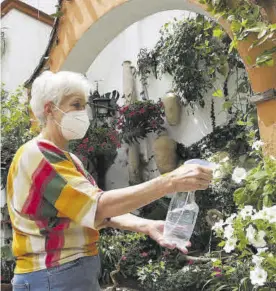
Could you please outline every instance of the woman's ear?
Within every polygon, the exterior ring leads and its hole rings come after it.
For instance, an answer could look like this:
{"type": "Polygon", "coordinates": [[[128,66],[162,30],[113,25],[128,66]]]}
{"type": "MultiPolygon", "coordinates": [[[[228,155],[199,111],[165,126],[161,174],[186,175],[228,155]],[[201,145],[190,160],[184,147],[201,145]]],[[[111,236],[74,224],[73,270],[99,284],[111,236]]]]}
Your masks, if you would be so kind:
{"type": "Polygon", "coordinates": [[[50,103],[46,103],[44,106],[44,115],[46,118],[46,119],[50,117],[51,116],[53,116],[53,107],[52,103],[48,102],[50,103]]]}

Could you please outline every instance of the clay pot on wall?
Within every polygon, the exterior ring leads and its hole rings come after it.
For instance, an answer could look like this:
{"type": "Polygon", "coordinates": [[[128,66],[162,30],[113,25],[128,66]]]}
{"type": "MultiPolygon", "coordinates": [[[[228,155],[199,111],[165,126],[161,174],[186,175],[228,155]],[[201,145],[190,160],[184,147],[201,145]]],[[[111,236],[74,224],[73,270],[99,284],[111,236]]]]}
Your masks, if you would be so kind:
{"type": "Polygon", "coordinates": [[[168,122],[169,125],[174,126],[179,124],[180,123],[181,115],[181,110],[182,108],[180,103],[179,98],[176,94],[172,92],[168,92],[162,99],[164,106],[166,118],[168,122]]]}
{"type": "Polygon", "coordinates": [[[164,133],[156,139],[153,143],[154,158],[155,158],[156,163],[157,167],[161,174],[167,173],[172,171],[173,170],[177,167],[177,155],[176,151],[177,143],[166,134],[168,133],[164,133]]]}

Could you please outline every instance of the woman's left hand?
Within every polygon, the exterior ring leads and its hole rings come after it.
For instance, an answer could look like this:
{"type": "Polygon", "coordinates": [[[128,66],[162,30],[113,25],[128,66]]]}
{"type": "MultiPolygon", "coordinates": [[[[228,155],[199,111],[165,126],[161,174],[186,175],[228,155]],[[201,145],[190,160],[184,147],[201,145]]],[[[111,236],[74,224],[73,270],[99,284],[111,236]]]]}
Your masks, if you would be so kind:
{"type": "MultiPolygon", "coordinates": [[[[163,237],[163,233],[164,229],[165,221],[155,220],[148,220],[147,229],[147,230],[146,234],[148,235],[160,245],[163,247],[167,248],[172,249],[176,248],[176,245],[165,242],[164,238],[163,237]]],[[[188,242],[185,247],[181,248],[178,249],[185,254],[189,253],[186,247],[191,247],[191,244],[192,243],[188,242]]]]}

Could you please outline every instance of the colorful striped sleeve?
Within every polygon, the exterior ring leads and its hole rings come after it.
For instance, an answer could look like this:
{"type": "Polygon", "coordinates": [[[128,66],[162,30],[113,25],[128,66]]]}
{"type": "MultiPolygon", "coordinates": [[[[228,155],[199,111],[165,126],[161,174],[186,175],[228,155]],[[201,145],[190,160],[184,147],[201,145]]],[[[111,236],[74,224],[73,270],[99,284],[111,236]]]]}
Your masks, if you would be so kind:
{"type": "MultiPolygon", "coordinates": [[[[26,198],[21,206],[21,212],[34,218],[45,217],[49,218],[60,217],[67,217],[83,226],[96,229],[94,223],[98,200],[102,192],[93,181],[89,180],[78,164],[75,163],[70,154],[62,151],[53,145],[43,141],[37,141],[34,147],[28,147],[20,160],[20,168],[25,170],[30,181],[30,187],[26,198]]],[[[15,178],[14,183],[17,183],[15,178]]]]}

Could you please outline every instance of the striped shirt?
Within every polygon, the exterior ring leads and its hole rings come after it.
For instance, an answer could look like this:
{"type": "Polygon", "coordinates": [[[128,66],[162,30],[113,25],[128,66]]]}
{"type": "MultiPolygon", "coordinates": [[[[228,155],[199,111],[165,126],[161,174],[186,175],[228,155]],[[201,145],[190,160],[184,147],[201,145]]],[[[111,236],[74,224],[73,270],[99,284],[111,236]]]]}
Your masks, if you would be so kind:
{"type": "Polygon", "coordinates": [[[63,151],[50,142],[37,137],[25,144],[18,150],[10,167],[7,184],[7,199],[10,216],[13,228],[13,242],[12,247],[16,262],[15,274],[32,272],[63,264],[84,256],[92,256],[98,254],[96,243],[99,238],[99,232],[93,227],[98,199],[102,193],[91,176],[87,173],[79,159],[71,153],[63,151]]]}

